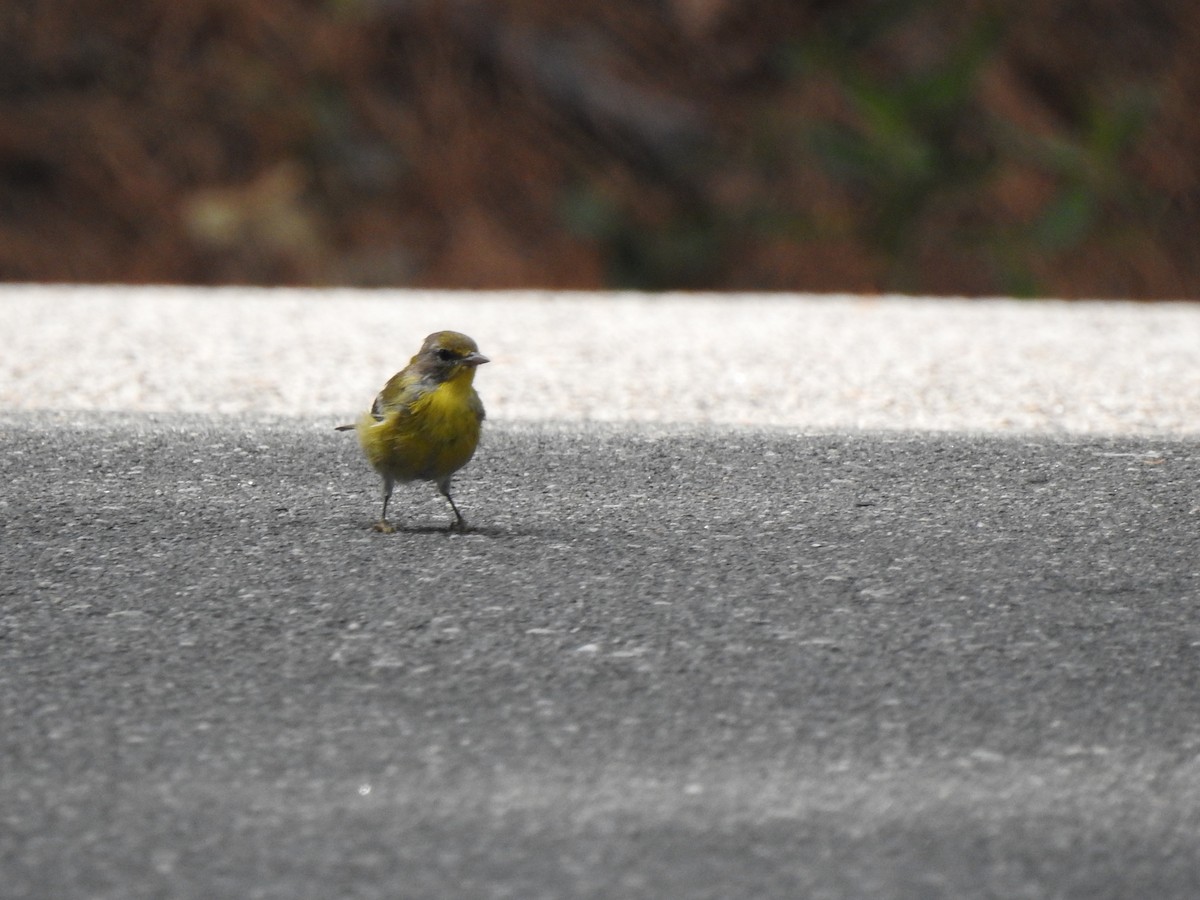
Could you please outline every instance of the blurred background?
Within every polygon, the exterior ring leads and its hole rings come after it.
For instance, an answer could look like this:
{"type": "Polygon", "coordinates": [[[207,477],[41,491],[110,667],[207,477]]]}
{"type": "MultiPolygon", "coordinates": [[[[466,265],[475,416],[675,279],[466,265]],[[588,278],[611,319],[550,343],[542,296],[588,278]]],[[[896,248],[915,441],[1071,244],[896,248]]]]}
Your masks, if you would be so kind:
{"type": "Polygon", "coordinates": [[[1200,295],[1200,4],[1178,0],[760,0],[603,0],[50,0],[0,2],[0,280],[12,281],[150,282],[452,287],[517,287],[833,291],[1079,297],[1194,298],[1200,295]]]}

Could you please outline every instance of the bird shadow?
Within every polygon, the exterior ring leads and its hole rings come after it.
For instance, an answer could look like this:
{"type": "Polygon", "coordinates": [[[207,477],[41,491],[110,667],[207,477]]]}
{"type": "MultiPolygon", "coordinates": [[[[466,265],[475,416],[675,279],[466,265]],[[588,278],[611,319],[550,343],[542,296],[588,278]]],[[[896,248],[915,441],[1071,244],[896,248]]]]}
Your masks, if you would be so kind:
{"type": "Polygon", "coordinates": [[[401,535],[440,535],[448,537],[481,537],[489,539],[498,539],[520,537],[536,537],[540,532],[536,529],[527,529],[491,526],[469,526],[465,531],[453,526],[437,525],[398,525],[394,523],[394,530],[390,535],[374,532],[382,537],[401,535]]]}

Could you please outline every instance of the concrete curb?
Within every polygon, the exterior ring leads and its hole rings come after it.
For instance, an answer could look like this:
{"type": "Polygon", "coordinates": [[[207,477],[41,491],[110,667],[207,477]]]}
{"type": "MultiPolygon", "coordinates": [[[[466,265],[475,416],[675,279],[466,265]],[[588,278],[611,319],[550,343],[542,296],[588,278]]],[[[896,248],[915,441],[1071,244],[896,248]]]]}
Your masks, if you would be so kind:
{"type": "Polygon", "coordinates": [[[696,423],[821,429],[918,430],[1200,435],[1200,305],[791,295],[600,294],[526,291],[475,292],[11,285],[0,288],[0,408],[294,414],[346,417],[364,407],[389,375],[405,364],[426,333],[447,327],[470,333],[494,362],[480,371],[477,385],[493,419],[696,423]]]}

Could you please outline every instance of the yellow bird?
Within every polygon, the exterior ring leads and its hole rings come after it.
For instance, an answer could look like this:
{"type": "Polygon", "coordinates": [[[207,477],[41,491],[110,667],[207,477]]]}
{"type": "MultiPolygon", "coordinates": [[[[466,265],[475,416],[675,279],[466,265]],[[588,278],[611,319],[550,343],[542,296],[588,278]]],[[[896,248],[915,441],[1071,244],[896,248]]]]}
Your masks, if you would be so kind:
{"type": "Polygon", "coordinates": [[[388,503],[395,483],[419,480],[435,482],[452,507],[459,530],[466,530],[466,522],[450,495],[451,477],[472,458],[478,443],[485,411],[473,384],[476,367],[490,361],[478,351],[477,343],[465,334],[443,331],[429,335],[406,367],[391,378],[377,396],[370,411],[362,415],[356,424],[337,426],[337,430],[356,430],[364,454],[383,479],[383,505],[381,518],[373,530],[390,534],[396,530],[387,520],[388,503]]]}

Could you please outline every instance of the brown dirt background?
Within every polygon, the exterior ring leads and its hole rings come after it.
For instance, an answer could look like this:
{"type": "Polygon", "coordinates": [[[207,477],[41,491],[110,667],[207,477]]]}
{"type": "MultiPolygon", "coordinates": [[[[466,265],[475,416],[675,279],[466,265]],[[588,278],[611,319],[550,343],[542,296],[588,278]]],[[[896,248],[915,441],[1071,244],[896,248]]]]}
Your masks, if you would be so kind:
{"type": "Polygon", "coordinates": [[[580,4],[534,0],[17,0],[0,5],[0,280],[43,281],[831,291],[1080,297],[1189,298],[1200,296],[1200,256],[1195,251],[1200,209],[1200,4],[1162,0],[1032,0],[1025,2],[625,0],[580,4]]]}

